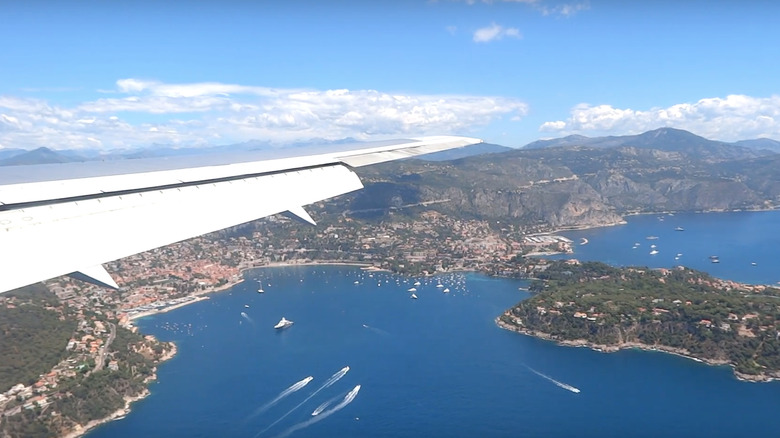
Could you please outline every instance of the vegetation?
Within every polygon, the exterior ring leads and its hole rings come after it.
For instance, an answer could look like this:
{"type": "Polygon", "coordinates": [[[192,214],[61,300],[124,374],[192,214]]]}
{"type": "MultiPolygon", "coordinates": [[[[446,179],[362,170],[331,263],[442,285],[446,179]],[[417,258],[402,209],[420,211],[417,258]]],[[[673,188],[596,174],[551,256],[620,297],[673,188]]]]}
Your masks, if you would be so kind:
{"type": "Polygon", "coordinates": [[[777,289],[743,285],[713,278],[705,273],[685,268],[675,270],[639,268],[617,268],[594,262],[575,264],[560,261],[551,263],[531,286],[533,297],[516,305],[502,317],[502,322],[531,333],[542,333],[558,340],[569,341],[583,340],[593,345],[612,347],[638,345],[676,351],[715,363],[731,363],[737,372],[747,375],[780,376],[780,342],[777,337],[780,320],[780,293],[777,289]]]}
{"type": "Polygon", "coordinates": [[[59,308],[53,308],[58,302],[55,296],[48,291],[43,284],[38,284],[4,294],[5,305],[0,305],[0,358],[0,392],[4,392],[17,383],[31,384],[43,373],[47,372],[67,355],[66,346],[76,327],[76,319],[59,308]]]}

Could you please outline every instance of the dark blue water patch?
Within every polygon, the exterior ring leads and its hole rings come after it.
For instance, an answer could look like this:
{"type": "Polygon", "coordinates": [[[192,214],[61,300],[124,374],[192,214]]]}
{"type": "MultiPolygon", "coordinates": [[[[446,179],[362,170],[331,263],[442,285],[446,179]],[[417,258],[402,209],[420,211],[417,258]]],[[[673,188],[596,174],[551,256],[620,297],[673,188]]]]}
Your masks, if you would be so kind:
{"type": "Polygon", "coordinates": [[[260,436],[278,436],[312,418],[311,412],[325,400],[342,397],[360,383],[361,389],[354,401],[321,421],[293,432],[291,436],[449,437],[624,436],[741,436],[779,429],[780,385],[737,382],[728,367],[712,367],[687,359],[660,353],[629,351],[607,354],[580,348],[567,348],[497,328],[493,318],[528,295],[518,289],[524,282],[470,274],[449,276],[440,282],[451,291],[445,295],[434,278],[420,279],[416,300],[409,298],[414,279],[341,267],[266,268],[247,273],[248,280],[229,291],[213,295],[212,299],[138,321],[142,332],[178,343],[179,355],[161,366],[150,397],[135,404],[127,418],[99,427],[89,437],[253,437],[282,417],[286,417],[260,436]],[[292,385],[310,375],[314,380],[261,413],[256,411],[292,385]],[[326,382],[335,372],[348,365],[351,371],[329,388],[325,388],[296,410],[292,410],[326,382]],[[296,324],[280,332],[271,328],[283,315],[296,324]],[[553,380],[582,390],[578,394],[554,384],[553,380]],[[545,379],[531,371],[530,367],[554,380],[545,379]],[[262,284],[265,294],[255,292],[262,284]]]}
{"type": "Polygon", "coordinates": [[[760,212],[695,213],[667,215],[644,215],[627,217],[627,225],[561,233],[574,241],[574,254],[565,258],[572,257],[583,260],[596,260],[619,266],[629,266],[672,267],[681,265],[705,271],[716,277],[755,284],[779,284],[780,276],[780,211],[760,212]],[[583,238],[588,240],[587,245],[579,245],[583,238]],[[712,257],[717,257],[718,263],[712,263],[712,257]],[[650,255],[653,248],[659,253],[650,255]],[[675,231],[679,227],[684,231],[675,231]]]}

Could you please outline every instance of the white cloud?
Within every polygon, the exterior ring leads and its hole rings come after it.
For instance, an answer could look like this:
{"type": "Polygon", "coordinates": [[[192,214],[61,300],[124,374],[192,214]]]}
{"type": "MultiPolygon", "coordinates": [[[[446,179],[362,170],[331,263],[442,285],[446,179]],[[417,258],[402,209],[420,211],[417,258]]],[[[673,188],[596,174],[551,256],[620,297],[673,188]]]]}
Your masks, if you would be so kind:
{"type": "Polygon", "coordinates": [[[495,23],[490,24],[492,25],[476,30],[473,35],[473,42],[484,43],[499,40],[505,37],[517,38],[518,39],[522,38],[520,31],[516,28],[505,28],[502,26],[495,23]]]}
{"type": "Polygon", "coordinates": [[[553,1],[535,0],[464,0],[469,5],[473,5],[477,3],[491,4],[498,3],[518,3],[527,5],[538,11],[543,15],[548,16],[555,16],[570,17],[581,11],[588,10],[590,6],[588,1],[583,1],[571,3],[559,3],[555,4],[553,1]]]}
{"type": "Polygon", "coordinates": [[[566,17],[570,17],[581,11],[589,9],[590,7],[588,2],[582,2],[578,3],[568,3],[549,6],[537,3],[536,7],[544,16],[550,15],[566,17]]]}
{"type": "Polygon", "coordinates": [[[60,107],[41,99],[7,96],[0,96],[0,143],[5,147],[32,148],[44,146],[60,149],[99,146],[106,149],[148,146],[154,143],[183,145],[225,144],[256,139],[282,143],[316,138],[339,139],[347,137],[362,138],[382,138],[417,135],[467,133],[505,117],[516,121],[527,114],[527,105],[517,99],[489,96],[394,94],[373,90],[322,90],[280,89],[232,84],[208,83],[168,84],[156,81],[133,79],[118,80],[112,96],[79,103],[71,107],[60,107]]]}
{"type": "Polygon", "coordinates": [[[606,105],[593,106],[586,104],[577,105],[571,110],[569,119],[542,123],[539,131],[556,133],[561,135],[572,134],[600,135],[611,134],[635,134],[662,127],[670,127],[684,129],[707,138],[726,141],[763,137],[780,139],[780,96],[756,97],[741,95],[730,95],[724,98],[706,98],[693,103],[683,103],[664,108],[654,108],[646,110],[621,109],[606,105]]]}

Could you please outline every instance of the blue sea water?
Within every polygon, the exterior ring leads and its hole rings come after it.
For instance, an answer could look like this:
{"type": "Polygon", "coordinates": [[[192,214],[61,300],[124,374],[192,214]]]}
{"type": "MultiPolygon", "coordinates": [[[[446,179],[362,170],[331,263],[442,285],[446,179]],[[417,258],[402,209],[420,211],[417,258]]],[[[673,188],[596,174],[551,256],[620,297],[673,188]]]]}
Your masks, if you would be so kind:
{"type": "Polygon", "coordinates": [[[780,280],[780,210],[759,212],[694,213],[632,216],[627,219],[628,225],[562,233],[575,241],[575,258],[583,260],[598,260],[617,266],[631,265],[657,267],[670,267],[681,265],[705,271],[716,277],[757,284],[777,284],[780,280]],[[717,256],[720,263],[712,263],[710,256],[717,256]],[[589,241],[586,245],[579,245],[583,237],[589,241]],[[651,256],[651,245],[659,252],[651,256]],[[658,237],[649,241],[646,237],[658,237]],[[675,231],[679,227],[684,231],[675,231]]]}
{"type": "MultiPolygon", "coordinates": [[[[728,367],[714,367],[663,353],[624,351],[612,354],[562,346],[499,329],[493,318],[528,295],[517,289],[525,282],[467,273],[417,279],[336,266],[262,268],[245,274],[246,281],[208,300],[138,321],[141,331],[178,344],[178,356],[158,368],[159,381],[151,386],[152,395],[134,404],[131,413],[124,419],[103,425],[90,434],[89,438],[157,436],[176,437],[543,437],[774,436],[780,428],[780,383],[755,384],[737,381],[728,367]],[[311,383],[268,406],[285,390],[310,375],[311,383]],[[296,322],[292,327],[279,332],[271,327],[283,316],[296,322]],[[326,388],[325,383],[346,365],[350,371],[326,388]],[[362,385],[354,400],[345,404],[344,396],[357,385],[362,385]],[[310,416],[318,405],[334,400],[319,416],[310,416]],[[415,301],[407,290],[419,279],[415,301]],[[576,387],[582,392],[574,393],[555,382],[576,387]],[[451,293],[436,287],[439,280],[451,293]]],[[[780,242],[774,234],[780,221],[780,212],[722,214],[631,217],[625,226],[565,233],[578,242],[584,236],[590,243],[576,247],[575,257],[625,265],[671,266],[682,263],[728,278],[756,283],[773,283],[779,279],[780,242]],[[648,235],[655,235],[659,254],[650,257],[648,235]],[[708,255],[719,255],[721,264],[711,264],[708,255]],[[630,249],[637,241],[642,251],[630,249]]]]}

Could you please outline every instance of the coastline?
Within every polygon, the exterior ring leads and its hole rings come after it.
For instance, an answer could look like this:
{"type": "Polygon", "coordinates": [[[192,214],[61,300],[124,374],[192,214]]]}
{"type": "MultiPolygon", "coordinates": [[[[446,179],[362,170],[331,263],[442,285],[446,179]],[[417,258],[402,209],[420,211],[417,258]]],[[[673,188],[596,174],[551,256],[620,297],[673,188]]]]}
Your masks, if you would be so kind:
{"type": "Polygon", "coordinates": [[[584,339],[570,340],[561,340],[549,334],[512,325],[501,320],[501,316],[508,315],[505,313],[495,319],[495,323],[500,328],[547,341],[552,341],[562,346],[575,347],[583,347],[604,353],[614,353],[622,350],[635,349],[653,352],[660,352],[674,355],[712,366],[723,366],[727,365],[731,368],[734,375],[738,380],[746,382],[768,382],[780,380],[780,373],[776,373],[772,375],[763,374],[755,375],[741,373],[735,369],[734,364],[729,361],[695,357],[688,350],[661,345],[656,345],[652,346],[645,344],[634,342],[625,342],[621,344],[615,345],[596,344],[584,339]]]}
{"type": "Polygon", "coordinates": [[[124,418],[130,411],[130,405],[134,402],[142,399],[150,395],[150,391],[146,389],[136,396],[124,398],[125,403],[123,407],[115,411],[105,418],[90,421],[84,425],[77,424],[73,429],[61,438],[77,438],[83,436],[93,429],[108,422],[124,418]]]}
{"type": "Polygon", "coordinates": [[[372,264],[356,262],[320,261],[308,261],[306,262],[275,262],[264,265],[244,267],[240,269],[239,274],[236,280],[227,282],[221,286],[191,293],[188,297],[194,297],[193,299],[170,306],[150,310],[132,315],[127,318],[131,321],[145,317],[168,312],[191,304],[210,299],[209,295],[227,290],[245,281],[243,274],[246,270],[277,267],[294,266],[318,266],[325,265],[348,266],[357,266],[364,270],[375,271],[387,271],[380,268],[375,268],[372,264]]]}
{"type": "MultiPolygon", "coordinates": [[[[124,396],[124,406],[103,418],[89,421],[84,425],[78,424],[69,432],[62,436],[62,438],[78,438],[85,435],[93,429],[101,425],[112,421],[121,419],[131,412],[131,405],[135,402],[143,399],[151,395],[151,391],[147,387],[136,396],[124,396]]],[[[174,357],[177,352],[177,346],[172,342],[166,342],[171,348],[157,359],[156,363],[161,363],[174,357]]],[[[152,381],[156,380],[156,372],[146,379],[144,383],[147,384],[152,381]]]]}
{"type": "MultiPolygon", "coordinates": [[[[710,365],[718,366],[729,365],[738,380],[748,382],[768,382],[780,380],[780,373],[752,375],[739,373],[729,361],[706,359],[693,356],[686,350],[661,345],[653,346],[640,343],[629,342],[618,345],[595,344],[584,339],[572,340],[560,340],[548,334],[518,327],[504,322],[499,315],[495,320],[496,324],[503,329],[549,341],[553,341],[562,346],[579,347],[586,347],[599,352],[610,353],[628,349],[635,349],[668,353],[710,365]]],[[[245,271],[253,269],[282,267],[330,265],[339,266],[355,266],[368,271],[389,271],[367,263],[344,261],[326,261],[311,260],[307,261],[295,261],[277,262],[241,267],[237,276],[233,279],[220,286],[192,293],[187,296],[193,299],[170,306],[141,313],[129,317],[130,321],[145,317],[168,312],[190,304],[209,299],[209,294],[225,291],[245,281],[243,275],[245,271]]],[[[104,418],[91,421],[84,425],[77,425],[63,437],[68,438],[77,438],[83,436],[98,426],[124,417],[131,412],[131,404],[148,396],[152,393],[146,388],[136,396],[124,398],[125,405],[104,418]]],[[[553,234],[561,232],[584,230],[624,225],[628,222],[623,220],[604,224],[575,226],[556,228],[536,234],[553,234]]],[[[176,345],[172,342],[167,342],[170,347],[158,360],[158,364],[171,359],[177,352],[176,345]]],[[[694,213],[713,213],[739,211],[771,211],[778,210],[778,206],[764,209],[703,211],[694,213]]],[[[622,217],[631,216],[666,214],[671,212],[645,212],[641,213],[625,213],[622,217]]],[[[540,252],[523,255],[525,256],[539,256],[561,254],[561,252],[540,252]]],[[[157,375],[153,375],[147,382],[155,380],[157,375]]],[[[586,239],[581,245],[588,244],[586,239]]],[[[462,271],[472,271],[466,268],[462,271]]]]}
{"type": "MultiPolygon", "coordinates": [[[[193,299],[167,307],[140,313],[128,318],[132,321],[144,317],[164,313],[201,301],[210,299],[209,294],[225,291],[245,281],[243,274],[246,270],[262,268],[268,268],[290,266],[310,266],[323,265],[358,266],[362,269],[373,271],[384,271],[380,268],[374,268],[372,264],[353,262],[310,261],[308,262],[277,262],[259,266],[252,266],[243,268],[239,271],[240,276],[234,281],[230,281],[219,287],[197,292],[190,295],[193,299]]],[[[83,436],[93,429],[103,424],[123,418],[130,413],[132,404],[152,394],[147,387],[138,395],[131,397],[124,397],[125,405],[104,418],[90,421],[84,425],[77,424],[72,430],[65,434],[61,438],[78,438],[83,436]]],[[[171,347],[155,362],[161,363],[173,358],[177,352],[176,344],[172,342],[166,342],[171,347]]],[[[156,380],[156,373],[144,382],[147,383],[156,380]]]]}

